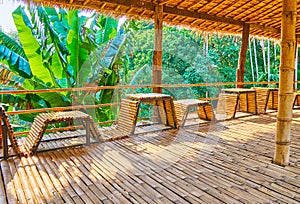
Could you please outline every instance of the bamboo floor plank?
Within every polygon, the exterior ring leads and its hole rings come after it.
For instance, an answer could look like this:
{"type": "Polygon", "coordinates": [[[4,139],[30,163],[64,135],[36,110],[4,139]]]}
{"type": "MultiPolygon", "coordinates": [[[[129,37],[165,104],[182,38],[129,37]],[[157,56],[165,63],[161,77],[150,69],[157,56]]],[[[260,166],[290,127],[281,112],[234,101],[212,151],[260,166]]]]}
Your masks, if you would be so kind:
{"type": "MultiPolygon", "coordinates": [[[[170,172],[162,170],[160,170],[160,173],[164,173],[168,172],[170,174],[165,176],[170,177],[180,178],[181,176],[181,181],[185,183],[180,185],[182,186],[180,187],[185,186],[189,186],[188,189],[190,194],[196,194],[196,196],[200,196],[200,197],[202,196],[202,198],[206,196],[205,195],[199,195],[199,192],[195,191],[193,193],[193,188],[190,186],[194,186],[190,183],[187,183],[182,180],[186,178],[186,175],[181,175],[175,174],[173,177],[172,174],[174,174],[174,169],[170,170],[170,172]]],[[[145,158],[144,160],[143,158],[143,163],[140,165],[145,166],[146,162],[145,158]]],[[[165,180],[167,179],[162,178],[166,175],[162,175],[158,178],[161,178],[161,180],[165,180]]],[[[149,167],[152,167],[156,165],[154,164],[148,163],[149,167]]],[[[170,189],[170,184],[168,183],[165,185],[168,186],[170,189]]],[[[213,198],[214,197],[210,197],[211,202],[213,198]]],[[[155,176],[159,176],[157,173],[155,176]]],[[[180,182],[175,183],[178,184],[180,184],[180,182]]],[[[217,202],[216,199],[215,202],[217,202]]],[[[206,185],[201,185],[204,186],[206,185]]],[[[204,201],[203,199],[202,202],[204,201]]],[[[225,199],[224,197],[223,199],[225,199]]],[[[155,177],[154,178],[155,180],[155,177]]],[[[159,183],[159,180],[158,181],[159,183]]]]}
{"type": "MultiPolygon", "coordinates": [[[[20,159],[18,158],[13,159],[14,165],[11,165],[11,170],[14,177],[13,179],[16,186],[15,186],[18,190],[19,184],[16,183],[21,183],[22,189],[24,192],[26,199],[26,203],[37,203],[37,199],[41,200],[38,198],[40,197],[36,198],[36,197],[34,194],[34,190],[31,188],[30,183],[23,166],[20,163],[20,159]]],[[[37,196],[39,196],[38,194],[37,196]]],[[[19,196],[18,198],[20,198],[19,196]]]]}
{"type": "MultiPolygon", "coordinates": [[[[1,183],[0,184],[0,203],[6,204],[7,202],[6,198],[6,194],[4,184],[3,182],[1,183]]],[[[2,171],[3,171],[1,168],[0,177],[0,181],[5,181],[4,180],[2,175],[4,174],[3,173],[2,171]]],[[[6,173],[5,171],[4,176],[6,173]]]]}
{"type": "MultiPolygon", "coordinates": [[[[81,158],[85,160],[82,162],[86,165],[84,166],[90,168],[97,170],[95,172],[98,179],[103,173],[104,175],[107,179],[111,179],[108,181],[115,183],[115,188],[125,196],[129,201],[133,203],[138,203],[149,202],[152,200],[148,198],[147,199],[147,194],[142,194],[138,189],[138,184],[139,182],[135,180],[132,184],[128,182],[131,181],[135,178],[127,178],[123,175],[121,179],[116,173],[115,175],[111,174],[109,170],[104,168],[106,167],[100,164],[102,163],[94,163],[95,166],[89,166],[88,160],[90,159],[88,155],[88,157],[83,157],[81,158]],[[133,183],[136,182],[138,183],[133,183]]],[[[95,159],[96,155],[90,155],[94,157],[95,159]]],[[[76,151],[80,152],[79,148],[76,151]]]]}
{"type": "MultiPolygon", "coordinates": [[[[116,192],[121,191],[123,190],[116,185],[112,185],[112,186],[107,185],[107,188],[111,190],[111,192],[106,191],[105,194],[107,195],[112,194],[110,195],[117,194],[117,195],[112,197],[113,201],[116,202],[120,202],[125,203],[129,201],[123,200],[125,199],[116,192]],[[117,189],[114,189],[112,188],[117,187],[117,189]]],[[[89,163],[90,160],[85,161],[81,159],[80,162],[83,162],[83,166],[87,167],[89,163]]],[[[95,179],[99,180],[99,176],[101,175],[97,174],[99,175],[95,175],[95,179]]],[[[73,156],[71,157],[75,160],[78,160],[73,156]]],[[[93,158],[94,161],[95,159],[96,154],[93,158]]],[[[89,177],[94,178],[90,175],[89,173],[89,177]]],[[[122,194],[126,196],[126,191],[125,193],[122,194]]],[[[79,149],[75,149],[76,152],[79,149]]],[[[80,155],[82,155],[81,153],[80,155]]],[[[102,168],[101,170],[103,170],[102,168]]],[[[86,173],[88,173],[87,171],[86,173]]]]}
{"type": "MultiPolygon", "coordinates": [[[[145,194],[145,196],[142,197],[146,199],[149,196],[149,195],[146,194],[151,194],[150,196],[151,198],[150,200],[152,200],[155,202],[160,199],[163,198],[160,194],[153,189],[148,186],[150,184],[146,183],[136,176],[130,175],[129,173],[130,177],[129,181],[133,180],[133,179],[139,184],[141,188],[137,188],[136,184],[134,184],[136,188],[136,190],[139,189],[143,192],[140,192],[145,194]],[[152,197],[151,195],[152,195],[154,196],[152,197]],[[146,198],[145,197],[146,195],[146,198]]],[[[123,168],[118,165],[116,167],[115,161],[114,163],[113,161],[114,165],[108,165],[110,171],[115,171],[119,173],[125,168],[123,168]],[[120,168],[122,169],[121,171],[120,168]]],[[[99,150],[98,150],[95,152],[99,155],[102,155],[106,153],[104,152],[99,152],[99,150]]],[[[108,157],[107,155],[108,162],[112,162],[113,156],[112,157],[108,157]]],[[[160,203],[159,201],[156,203],[160,203]]],[[[117,173],[114,174],[117,175],[117,173]]],[[[107,149],[106,150],[107,152],[107,149]]],[[[102,161],[103,163],[103,160],[102,161]]]]}
{"type": "Polygon", "coordinates": [[[67,180],[57,171],[57,166],[53,163],[51,157],[45,154],[43,155],[39,155],[39,159],[37,161],[40,165],[44,167],[44,169],[49,176],[50,179],[57,192],[59,192],[60,195],[65,203],[83,203],[83,202],[75,192],[68,184],[67,180]]]}
{"type": "Polygon", "coordinates": [[[84,203],[93,203],[92,199],[87,194],[91,193],[87,186],[83,184],[85,183],[84,182],[80,177],[77,173],[76,175],[77,170],[74,166],[69,164],[68,160],[62,153],[61,155],[61,151],[54,151],[49,154],[56,164],[60,172],[65,178],[68,183],[69,187],[73,189],[77,195],[81,198],[84,203]],[[71,171],[74,170],[75,172],[71,171]]]}
{"type": "MultiPolygon", "coordinates": [[[[107,142],[40,153],[38,155],[26,158],[11,157],[7,160],[0,160],[4,190],[0,190],[0,198],[5,194],[5,202],[10,203],[225,203],[300,203],[300,139],[299,135],[300,127],[300,111],[295,109],[294,114],[295,118],[292,125],[291,166],[280,167],[271,163],[273,153],[276,118],[276,113],[270,113],[262,115],[254,115],[216,123],[209,123],[193,125],[177,130],[170,130],[139,134],[133,136],[129,138],[107,142]]],[[[64,147],[80,142],[84,144],[85,137],[61,140],[40,143],[46,148],[64,147]]],[[[48,138],[65,137],[70,136],[74,132],[63,132],[57,135],[50,133],[48,138]]]]}
{"type": "MultiPolygon", "coordinates": [[[[90,179],[91,179],[91,183],[90,186],[94,181],[98,180],[96,179],[98,178],[88,172],[86,169],[86,168],[85,164],[81,163],[81,161],[80,161],[75,158],[76,157],[76,153],[74,156],[70,157],[70,161],[71,159],[74,163],[75,164],[81,164],[82,173],[86,174],[86,181],[90,179]],[[84,164],[84,168],[83,166],[84,164]],[[88,177],[90,178],[87,178],[88,177]]],[[[112,189],[115,187],[112,183],[112,185],[106,185],[107,188],[111,190],[111,194],[114,194],[114,197],[112,198],[114,202],[127,203],[129,203],[130,202],[121,196],[120,195],[117,190],[119,190],[117,189],[112,189]]],[[[101,192],[103,197],[104,195],[108,192],[102,193],[98,188],[98,192],[101,192]]],[[[106,198],[107,197],[104,197],[104,201],[106,198]]],[[[118,189],[120,190],[122,190],[122,189],[118,189]]],[[[99,176],[98,174],[97,176],[99,176]]],[[[89,186],[88,184],[87,186],[89,186]]]]}
{"type": "MultiPolygon", "coordinates": [[[[15,176],[16,169],[15,171],[11,171],[9,166],[13,166],[13,159],[9,159],[7,160],[3,160],[1,163],[1,167],[3,178],[4,185],[5,189],[6,198],[8,203],[17,203],[17,195],[16,188],[13,181],[13,175],[15,176]]],[[[21,201],[26,201],[25,195],[22,187],[19,185],[20,190],[17,192],[22,194],[21,195],[21,196],[19,195],[21,201]]]]}
{"type": "MultiPolygon", "coordinates": [[[[155,182],[153,178],[151,177],[153,180],[152,180],[148,178],[146,178],[142,176],[139,177],[143,179],[143,180],[148,179],[146,182],[152,183],[151,184],[153,187],[154,185],[156,189],[159,188],[160,185],[158,184],[160,181],[155,182]]],[[[169,189],[173,187],[171,186],[170,184],[169,189]]],[[[158,175],[159,174],[154,175],[157,177],[158,175]]],[[[143,169],[141,169],[139,170],[143,171],[143,169]]],[[[125,168],[127,167],[125,166],[124,166],[125,168]]],[[[165,193],[167,193],[166,191],[165,193]]],[[[114,158],[114,155],[113,156],[114,158]]]]}

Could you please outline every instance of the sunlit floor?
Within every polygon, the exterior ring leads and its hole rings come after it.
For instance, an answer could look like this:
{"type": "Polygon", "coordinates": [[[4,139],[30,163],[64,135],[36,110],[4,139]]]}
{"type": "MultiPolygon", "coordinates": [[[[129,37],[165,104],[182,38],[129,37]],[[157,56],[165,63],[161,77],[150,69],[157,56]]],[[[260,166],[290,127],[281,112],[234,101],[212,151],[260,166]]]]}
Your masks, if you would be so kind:
{"type": "Polygon", "coordinates": [[[255,115],[222,122],[188,126],[177,130],[170,130],[136,135],[130,138],[67,149],[44,152],[28,158],[11,157],[7,160],[1,160],[1,167],[2,179],[4,185],[0,185],[0,203],[120,203],[262,203],[272,202],[287,203],[296,203],[300,201],[300,111],[295,109],[292,130],[292,138],[290,166],[280,167],[271,163],[274,151],[274,140],[276,128],[276,113],[271,113],[264,115],[255,115]]]}

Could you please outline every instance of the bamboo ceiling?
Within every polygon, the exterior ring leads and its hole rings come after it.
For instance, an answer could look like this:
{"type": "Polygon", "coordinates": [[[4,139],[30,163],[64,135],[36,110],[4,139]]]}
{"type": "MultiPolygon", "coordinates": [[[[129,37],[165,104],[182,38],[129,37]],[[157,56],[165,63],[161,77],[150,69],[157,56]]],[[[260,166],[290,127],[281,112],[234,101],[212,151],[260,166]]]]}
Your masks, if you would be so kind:
{"type": "MultiPolygon", "coordinates": [[[[282,8],[282,0],[161,0],[160,4],[162,4],[164,13],[163,17],[163,21],[168,24],[185,26],[202,31],[217,32],[236,34],[241,34],[243,23],[250,23],[250,35],[263,36],[270,38],[280,39],[281,16],[282,8]]],[[[153,19],[155,7],[157,0],[33,0],[33,2],[41,3],[45,5],[56,5],[63,6],[67,8],[80,8],[97,10],[102,13],[109,13],[113,15],[124,15],[135,18],[153,19]]],[[[300,21],[297,21],[296,33],[300,35],[300,21]]],[[[300,17],[300,0],[297,0],[298,6],[298,17],[300,17]]]]}

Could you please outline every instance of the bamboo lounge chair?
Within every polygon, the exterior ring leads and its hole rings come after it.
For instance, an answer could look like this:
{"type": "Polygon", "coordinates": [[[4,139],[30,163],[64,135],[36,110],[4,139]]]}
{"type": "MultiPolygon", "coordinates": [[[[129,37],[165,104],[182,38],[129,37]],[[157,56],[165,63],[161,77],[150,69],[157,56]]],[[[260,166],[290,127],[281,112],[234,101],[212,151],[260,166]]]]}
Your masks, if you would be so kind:
{"type": "Polygon", "coordinates": [[[217,120],[228,120],[234,118],[235,114],[237,110],[237,105],[238,101],[237,100],[238,96],[235,94],[220,93],[218,100],[218,102],[215,116],[217,120]]]}
{"type": "Polygon", "coordinates": [[[213,121],[215,118],[211,104],[207,101],[195,99],[181,99],[183,100],[178,100],[174,101],[174,103],[177,121],[180,126],[184,126],[191,108],[196,108],[197,110],[198,118],[201,119],[209,121],[213,121]]]}
{"type": "Polygon", "coordinates": [[[111,141],[113,140],[120,139],[128,137],[133,134],[134,134],[137,118],[139,105],[140,103],[139,101],[135,101],[126,99],[122,99],[121,101],[121,105],[118,119],[116,124],[110,127],[105,127],[100,129],[101,136],[107,141],[111,141]]]}
{"type": "Polygon", "coordinates": [[[17,155],[22,156],[27,156],[36,153],[38,147],[46,130],[46,127],[50,124],[58,123],[63,122],[67,122],[78,121],[83,125],[86,130],[86,144],[89,145],[90,143],[90,135],[92,135],[98,142],[100,134],[96,126],[94,125],[92,117],[89,115],[80,111],[55,112],[53,113],[42,113],[35,117],[34,121],[30,129],[29,133],[24,142],[20,143],[17,139],[15,135],[7,115],[5,109],[0,105],[0,115],[3,119],[3,123],[4,125],[2,129],[2,134],[4,153],[4,158],[8,158],[8,154],[7,135],[11,143],[12,148],[13,148],[17,155]]]}

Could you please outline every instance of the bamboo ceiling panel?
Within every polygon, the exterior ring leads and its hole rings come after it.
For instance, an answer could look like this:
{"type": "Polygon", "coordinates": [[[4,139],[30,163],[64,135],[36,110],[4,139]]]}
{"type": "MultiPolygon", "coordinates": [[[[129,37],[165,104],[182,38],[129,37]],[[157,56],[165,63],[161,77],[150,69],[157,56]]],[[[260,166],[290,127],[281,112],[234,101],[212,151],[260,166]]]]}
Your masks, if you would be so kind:
{"type": "MultiPolygon", "coordinates": [[[[241,34],[243,23],[250,23],[250,35],[263,36],[278,39],[280,38],[282,4],[282,0],[195,0],[161,0],[160,2],[163,6],[164,15],[163,16],[163,21],[167,24],[185,26],[192,29],[196,29],[200,31],[209,31],[233,34],[241,34]]],[[[79,8],[96,10],[100,12],[117,16],[125,15],[132,18],[145,19],[153,19],[154,15],[155,7],[157,4],[157,0],[43,0],[32,0],[34,2],[46,5],[56,5],[68,8],[79,8]]],[[[300,35],[300,21],[297,20],[296,33],[300,35]]],[[[297,0],[298,6],[297,18],[300,18],[300,0],[297,0]]]]}

